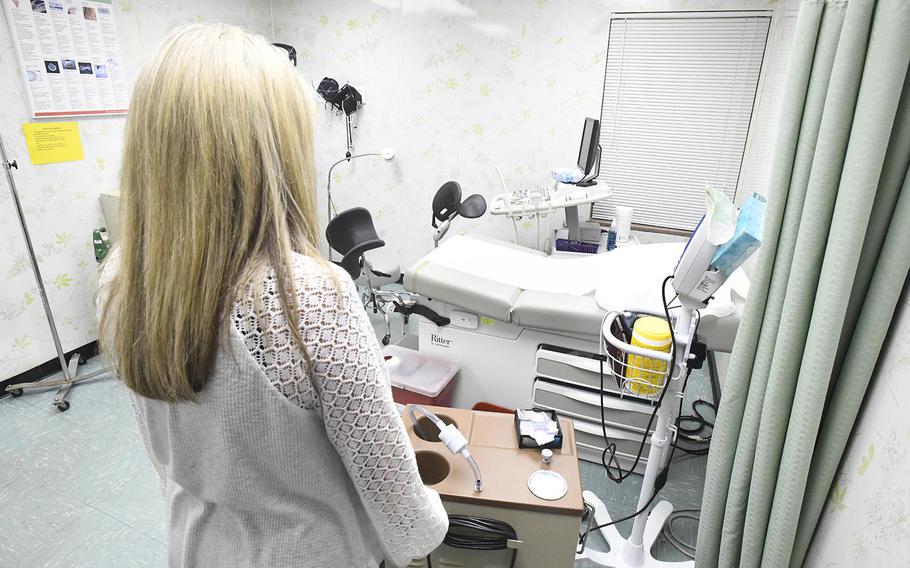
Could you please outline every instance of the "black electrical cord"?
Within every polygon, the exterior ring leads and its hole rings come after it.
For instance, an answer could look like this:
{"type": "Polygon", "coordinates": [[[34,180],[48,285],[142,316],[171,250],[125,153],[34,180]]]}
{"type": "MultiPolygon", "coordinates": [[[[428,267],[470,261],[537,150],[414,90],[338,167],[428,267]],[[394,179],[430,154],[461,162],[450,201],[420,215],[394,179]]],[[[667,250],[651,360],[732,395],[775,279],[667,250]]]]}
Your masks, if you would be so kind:
{"type": "Polygon", "coordinates": [[[611,526],[634,518],[645,512],[652,504],[666,483],[668,477],[670,461],[663,469],[659,472],[655,479],[654,491],[652,495],[645,505],[640,508],[635,512],[622,518],[598,525],[593,526],[583,535],[581,535],[580,542],[584,542],[591,531],[599,530],[606,527],[611,526]]]}
{"type": "Polygon", "coordinates": [[[712,436],[701,436],[708,429],[713,429],[714,425],[713,421],[706,418],[703,412],[700,408],[704,407],[709,409],[716,414],[716,406],[712,403],[699,398],[692,403],[692,407],[693,415],[680,415],[677,424],[678,431],[686,437],[695,441],[709,441],[712,436]],[[685,422],[695,424],[695,426],[685,426],[685,422]]]}
{"type": "MultiPolygon", "coordinates": [[[[603,360],[599,358],[600,392],[600,408],[602,432],[606,446],[601,454],[601,462],[608,477],[616,483],[620,483],[633,474],[641,459],[643,451],[648,439],[651,435],[651,427],[658,411],[664,399],[667,389],[663,388],[654,407],[643,435],[634,461],[627,471],[623,471],[616,456],[616,444],[610,440],[606,430],[604,406],[604,379],[603,360]],[[607,453],[611,454],[608,461],[607,453]]],[[[666,296],[666,285],[674,277],[671,275],[662,280],[661,293],[666,320],[670,329],[671,339],[670,361],[668,365],[668,372],[664,382],[664,388],[671,378],[668,374],[672,373],[677,348],[672,323],[669,312],[669,305],[678,295],[668,302],[666,296]]]]}
{"type": "MultiPolygon", "coordinates": [[[[716,379],[715,372],[710,372],[713,403],[700,399],[692,403],[693,415],[682,415],[682,407],[683,403],[681,399],[676,425],[678,434],[673,446],[673,450],[678,449],[686,454],[695,455],[708,455],[711,435],[703,435],[705,431],[709,429],[713,432],[714,422],[706,417],[702,408],[710,409],[716,416],[719,393],[719,385],[715,385],[716,379]],[[706,444],[698,447],[690,447],[680,444],[682,439],[695,443],[706,444]],[[686,423],[695,424],[694,428],[686,425],[686,423]]],[[[696,335],[700,323],[701,315],[698,311],[698,318],[695,329],[696,335]]],[[[671,459],[675,453],[671,452],[671,459]]]]}
{"type": "MultiPolygon", "coordinates": [[[[518,540],[516,530],[508,523],[495,519],[462,515],[449,515],[449,530],[444,538],[443,543],[450,547],[468,550],[483,551],[508,550],[510,541],[518,540]]],[[[510,568],[514,567],[517,555],[517,548],[513,547],[510,568]]]]}
{"type": "MultiPolygon", "coordinates": [[[[603,368],[603,360],[600,360],[600,382],[601,422],[604,438],[607,445],[602,454],[601,460],[609,478],[619,483],[632,473],[639,462],[654,418],[663,401],[667,391],[665,383],[651,416],[633,465],[627,472],[622,472],[615,455],[615,443],[610,442],[606,432],[604,409],[603,388],[604,375],[603,368]],[[606,460],[607,451],[611,453],[611,465],[607,465],[606,460]],[[610,467],[616,467],[620,474],[615,476],[610,467]]],[[[622,518],[588,528],[584,534],[579,535],[579,543],[583,547],[591,531],[600,529],[635,518],[649,509],[659,493],[665,485],[668,478],[670,465],[678,445],[678,439],[672,443],[670,456],[665,466],[656,476],[652,495],[645,504],[633,513],[622,518]]],[[[671,374],[675,367],[675,360],[678,348],[670,314],[670,304],[678,295],[668,302],[666,296],[666,285],[674,276],[666,276],[662,283],[661,293],[666,320],[669,325],[671,340],[669,371],[667,381],[672,380],[671,374]]],[[[697,333],[701,318],[701,314],[696,310],[697,318],[693,335],[697,333]]],[[[709,423],[697,409],[693,403],[693,411],[699,419],[709,423]]],[[[685,392],[685,386],[691,373],[691,369],[687,368],[684,385],[681,392],[685,392]]],[[[681,418],[682,398],[678,417],[675,422],[678,430],[681,418]]],[[[704,401],[696,401],[708,406],[716,409],[716,406],[704,401]]],[[[680,446],[680,451],[695,452],[680,446]]],[[[706,454],[708,449],[703,449],[706,454]]]]}
{"type": "MultiPolygon", "coordinates": [[[[632,473],[639,462],[650,431],[653,420],[664,399],[667,389],[663,388],[653,411],[632,467],[626,472],[622,472],[615,455],[615,443],[609,441],[606,431],[603,398],[603,361],[600,359],[600,372],[601,422],[604,438],[607,445],[602,454],[602,463],[609,478],[619,483],[632,473]],[[615,476],[606,462],[606,453],[611,452],[611,461],[621,473],[615,476]]],[[[592,530],[597,530],[635,518],[648,510],[666,483],[672,458],[672,448],[671,450],[671,458],[655,478],[654,490],[647,502],[635,512],[622,518],[588,528],[584,534],[579,535],[579,543],[583,548],[588,536],[592,530]]],[[[669,303],[666,297],[666,285],[673,278],[672,274],[664,279],[661,286],[661,293],[666,320],[670,328],[671,342],[669,372],[666,379],[671,380],[670,374],[673,370],[677,347],[676,343],[675,334],[669,312],[669,303]]],[[[665,381],[664,387],[668,386],[665,381]]]]}
{"type": "Polygon", "coordinates": [[[653,422],[662,400],[662,393],[660,399],[655,406],[650,417],[641,441],[634,461],[627,471],[624,472],[616,456],[616,447],[615,442],[611,442],[606,431],[604,404],[604,379],[603,360],[599,360],[600,372],[600,406],[602,433],[606,444],[601,456],[601,462],[609,479],[617,483],[620,483],[630,476],[634,471],[641,459],[653,422]],[[611,455],[607,464],[607,453],[611,455]],[[614,474],[613,467],[618,472],[614,474]]]}
{"type": "Polygon", "coordinates": [[[680,416],[677,422],[677,427],[680,434],[674,444],[675,448],[689,455],[707,455],[709,452],[709,447],[711,439],[711,435],[700,437],[697,439],[692,439],[707,428],[713,428],[714,424],[705,418],[698,409],[699,406],[707,405],[706,406],[714,409],[714,405],[704,400],[696,400],[693,404],[693,410],[697,416],[680,416]],[[691,421],[700,423],[699,427],[687,429],[682,425],[682,421],[691,421]],[[688,447],[680,442],[684,440],[703,445],[692,447],[688,447]]]}
{"type": "MultiPolygon", "coordinates": [[[[710,442],[712,435],[702,436],[700,434],[709,428],[713,431],[714,423],[706,418],[698,408],[704,406],[712,409],[716,413],[716,405],[700,399],[693,402],[692,406],[694,415],[680,416],[677,420],[677,429],[679,433],[677,439],[674,443],[674,447],[689,455],[708,455],[710,442]],[[696,443],[705,444],[699,447],[687,447],[679,442],[683,439],[696,443]],[[690,428],[683,426],[683,422],[692,422],[698,425],[694,428],[690,428]]],[[[680,413],[681,411],[682,402],[680,405],[680,413]]]]}
{"type": "MultiPolygon", "coordinates": [[[[715,360],[713,351],[708,351],[706,359],[708,364],[708,375],[711,382],[711,403],[703,399],[699,399],[692,403],[692,414],[679,417],[677,428],[682,437],[696,443],[710,443],[714,428],[714,421],[717,417],[717,410],[720,403],[720,385],[717,378],[717,364],[715,360]],[[704,415],[706,411],[710,411],[714,418],[708,418],[704,415]],[[711,429],[711,434],[704,434],[711,429]],[[695,426],[686,426],[687,423],[695,426]]],[[[706,448],[697,448],[695,452],[689,451],[689,453],[703,454],[707,452],[706,448]]],[[[680,446],[680,450],[687,451],[684,446],[680,446]]]]}

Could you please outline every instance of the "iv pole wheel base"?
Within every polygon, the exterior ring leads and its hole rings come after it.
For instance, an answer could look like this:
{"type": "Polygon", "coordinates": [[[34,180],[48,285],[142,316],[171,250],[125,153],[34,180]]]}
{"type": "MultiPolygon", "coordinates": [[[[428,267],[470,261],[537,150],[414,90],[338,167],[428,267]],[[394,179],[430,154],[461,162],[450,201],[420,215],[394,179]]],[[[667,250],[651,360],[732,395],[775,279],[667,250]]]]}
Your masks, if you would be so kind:
{"type": "Polygon", "coordinates": [[[24,392],[23,389],[19,388],[20,389],[11,389],[6,391],[8,394],[15,398],[22,396],[24,392]]]}
{"type": "Polygon", "coordinates": [[[70,403],[65,400],[58,403],[55,403],[55,405],[60,412],[64,412],[70,409],[70,403]]]}
{"type": "MultiPolygon", "coordinates": [[[[668,501],[660,501],[648,514],[642,545],[636,546],[629,545],[628,541],[622,537],[614,525],[605,527],[599,531],[610,547],[609,553],[585,547],[584,552],[575,556],[576,560],[587,559],[597,565],[612,568],[694,568],[694,561],[665,561],[652,558],[650,551],[666,520],[674,508],[668,501]]],[[[596,495],[589,491],[584,491],[583,499],[594,507],[595,525],[608,523],[612,521],[606,506],[596,495]]]]}

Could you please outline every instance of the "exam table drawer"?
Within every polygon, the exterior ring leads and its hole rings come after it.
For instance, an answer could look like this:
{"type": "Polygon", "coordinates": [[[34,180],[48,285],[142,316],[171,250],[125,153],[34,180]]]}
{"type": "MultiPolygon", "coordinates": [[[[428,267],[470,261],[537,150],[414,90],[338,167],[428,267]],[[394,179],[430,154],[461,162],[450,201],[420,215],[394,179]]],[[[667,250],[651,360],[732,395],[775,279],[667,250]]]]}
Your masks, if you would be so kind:
{"type": "MultiPolygon", "coordinates": [[[[545,379],[537,378],[534,383],[532,399],[535,407],[555,410],[560,414],[573,418],[579,418],[601,424],[600,395],[596,392],[563,385],[545,379]]],[[[604,421],[608,426],[643,433],[647,427],[654,407],[649,404],[609,394],[603,396],[604,410],[604,421]]]]}
{"type": "MultiPolygon", "coordinates": [[[[544,345],[538,349],[536,357],[536,376],[551,379],[564,383],[588,389],[600,390],[601,386],[600,375],[600,362],[596,355],[544,345]]],[[[621,391],[615,379],[610,372],[609,362],[604,362],[604,372],[603,383],[604,391],[618,397],[621,391]]]]}
{"type": "MultiPolygon", "coordinates": [[[[644,434],[624,429],[608,427],[606,428],[609,441],[615,444],[617,454],[623,454],[633,459],[638,453],[644,434]]],[[[606,446],[603,435],[601,424],[579,419],[572,419],[575,431],[577,443],[596,448],[600,451],[606,446]]],[[[642,458],[645,462],[650,449],[650,434],[645,439],[645,443],[642,452],[642,458]]],[[[599,454],[596,461],[600,461],[599,454]]]]}

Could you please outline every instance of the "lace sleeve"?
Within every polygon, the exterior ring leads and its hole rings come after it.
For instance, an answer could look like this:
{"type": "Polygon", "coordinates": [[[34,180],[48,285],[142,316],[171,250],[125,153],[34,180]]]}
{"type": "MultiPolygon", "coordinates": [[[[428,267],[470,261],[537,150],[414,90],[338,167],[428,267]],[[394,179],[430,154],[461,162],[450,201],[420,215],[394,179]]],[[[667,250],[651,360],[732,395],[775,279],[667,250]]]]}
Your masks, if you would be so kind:
{"type": "Polygon", "coordinates": [[[309,277],[299,284],[302,336],[314,363],[313,375],[328,437],[339,453],[391,562],[401,566],[415,558],[424,556],[441,543],[448,528],[448,519],[437,493],[425,487],[420,479],[414,453],[393,400],[381,351],[372,326],[359,299],[356,288],[348,276],[339,270],[334,283],[322,269],[318,278],[309,277]]]}

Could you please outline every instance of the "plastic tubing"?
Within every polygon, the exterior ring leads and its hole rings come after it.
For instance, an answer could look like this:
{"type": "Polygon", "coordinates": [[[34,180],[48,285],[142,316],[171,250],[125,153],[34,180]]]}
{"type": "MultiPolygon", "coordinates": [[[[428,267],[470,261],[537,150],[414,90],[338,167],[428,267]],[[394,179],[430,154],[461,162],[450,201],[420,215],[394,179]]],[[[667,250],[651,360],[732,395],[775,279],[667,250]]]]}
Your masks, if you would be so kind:
{"type": "Polygon", "coordinates": [[[433,413],[422,406],[412,404],[407,407],[409,415],[414,426],[415,430],[419,431],[419,427],[415,413],[420,413],[435,424],[440,432],[440,439],[453,454],[459,454],[463,456],[471,468],[475,478],[475,483],[474,488],[475,492],[482,492],[484,484],[482,475],[476,461],[467,448],[467,443],[465,438],[455,426],[451,424],[447,425],[433,413]],[[446,433],[442,434],[445,429],[446,433]]]}

